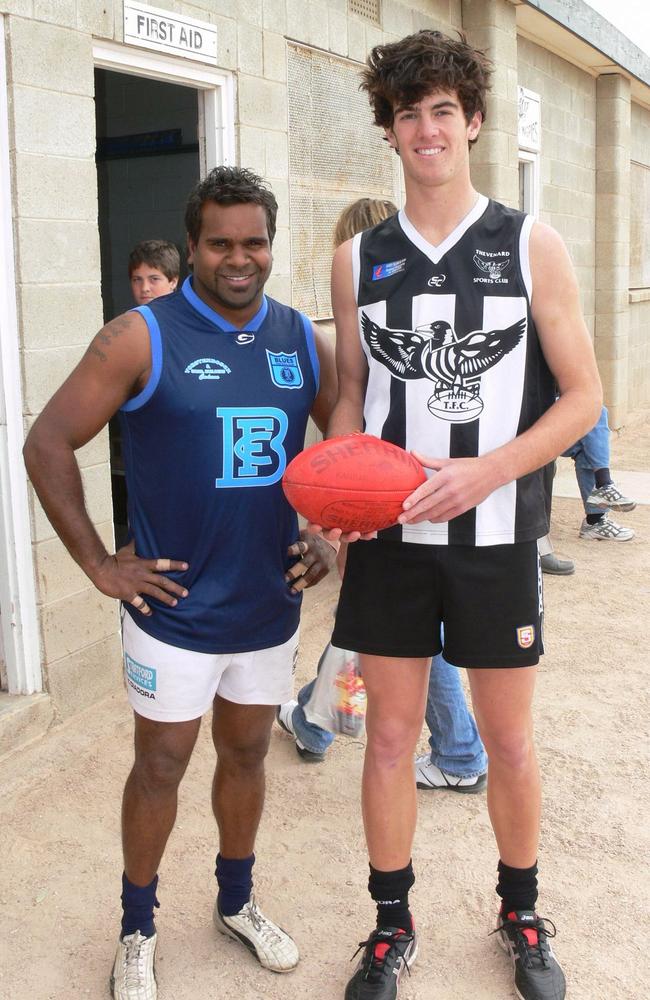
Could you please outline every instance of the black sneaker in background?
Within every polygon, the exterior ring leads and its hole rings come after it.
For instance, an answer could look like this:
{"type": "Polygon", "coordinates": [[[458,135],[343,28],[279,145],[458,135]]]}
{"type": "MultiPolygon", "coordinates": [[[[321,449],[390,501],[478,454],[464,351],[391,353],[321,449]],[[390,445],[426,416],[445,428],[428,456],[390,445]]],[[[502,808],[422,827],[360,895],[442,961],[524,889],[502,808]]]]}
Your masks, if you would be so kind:
{"type": "Polygon", "coordinates": [[[364,949],[362,957],[354,974],[346,987],[345,1000],[395,1000],[398,994],[399,982],[404,969],[409,970],[417,955],[417,940],[414,929],[410,932],[395,928],[377,928],[372,932],[367,941],[361,942],[358,951],[364,949]]]}
{"type": "Polygon", "coordinates": [[[566,983],[564,974],[551,949],[548,938],[555,936],[556,930],[552,922],[539,917],[532,911],[512,911],[505,915],[499,913],[497,929],[491,933],[497,933],[499,941],[512,959],[515,976],[515,989],[518,997],[522,1000],[564,1000],[566,993],[566,983]]]}

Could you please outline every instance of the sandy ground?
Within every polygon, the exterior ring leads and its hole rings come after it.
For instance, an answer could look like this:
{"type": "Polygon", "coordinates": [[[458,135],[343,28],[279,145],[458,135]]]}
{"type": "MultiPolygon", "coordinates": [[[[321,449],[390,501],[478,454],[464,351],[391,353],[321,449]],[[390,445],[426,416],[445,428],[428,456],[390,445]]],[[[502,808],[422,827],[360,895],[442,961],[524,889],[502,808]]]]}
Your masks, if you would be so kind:
{"type": "MultiPolygon", "coordinates": [[[[536,705],[538,747],[546,787],[541,853],[541,912],[552,917],[559,929],[555,947],[565,967],[571,1000],[635,1000],[648,994],[649,883],[650,711],[645,650],[649,617],[650,495],[643,506],[621,517],[638,535],[626,544],[585,542],[578,539],[581,510],[578,499],[556,498],[552,530],[557,551],[576,559],[577,573],[569,578],[545,577],[547,651],[540,674],[536,705]]],[[[350,955],[372,925],[372,911],[365,887],[367,872],[358,803],[363,744],[340,738],[323,766],[302,765],[289,738],[275,728],[269,757],[267,805],[258,840],[257,893],[264,908],[297,937],[303,961],[291,976],[276,976],[261,969],[238,945],[216,934],[211,925],[215,831],[207,806],[213,758],[206,724],[181,791],[178,821],[161,868],[158,966],[161,1000],[296,1000],[341,997],[351,970],[350,955]]],[[[0,765],[3,870],[0,876],[0,1000],[60,1000],[80,997],[105,998],[117,929],[120,871],[119,814],[121,789],[130,765],[131,722],[122,691],[0,765]]],[[[496,858],[484,798],[422,791],[414,857],[418,880],[412,897],[421,939],[420,958],[401,988],[401,1000],[489,1000],[513,997],[508,963],[489,931],[493,919],[496,858]]],[[[298,681],[308,678],[329,632],[337,588],[333,579],[307,595],[298,681]]],[[[642,474],[650,469],[650,415],[613,442],[613,469],[642,474]]]]}

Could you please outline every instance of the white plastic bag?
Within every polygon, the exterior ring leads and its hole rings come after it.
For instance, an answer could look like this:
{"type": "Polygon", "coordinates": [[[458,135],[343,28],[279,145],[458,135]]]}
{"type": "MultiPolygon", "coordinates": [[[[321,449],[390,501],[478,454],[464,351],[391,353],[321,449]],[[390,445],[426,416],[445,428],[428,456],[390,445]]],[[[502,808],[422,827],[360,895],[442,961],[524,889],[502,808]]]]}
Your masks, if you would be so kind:
{"type": "Polygon", "coordinates": [[[366,691],[359,669],[359,659],[357,653],[337,648],[328,643],[319,661],[317,678],[310,697],[304,708],[305,716],[309,722],[333,733],[356,737],[362,737],[365,727],[366,691]]]}

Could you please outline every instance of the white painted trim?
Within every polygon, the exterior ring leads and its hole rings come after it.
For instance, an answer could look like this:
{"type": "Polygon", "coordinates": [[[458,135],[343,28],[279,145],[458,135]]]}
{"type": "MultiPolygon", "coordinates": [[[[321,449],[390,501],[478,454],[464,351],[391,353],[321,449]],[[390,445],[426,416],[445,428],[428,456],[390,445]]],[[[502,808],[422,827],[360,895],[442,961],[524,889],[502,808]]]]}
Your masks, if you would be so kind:
{"type": "Polygon", "coordinates": [[[0,480],[2,486],[0,501],[0,618],[10,694],[31,694],[42,690],[42,679],[26,472],[22,456],[23,434],[23,404],[16,297],[9,142],[9,128],[5,55],[5,18],[0,14],[0,387],[0,480]]]}
{"type": "Polygon", "coordinates": [[[537,221],[539,217],[541,194],[541,164],[540,153],[523,149],[519,149],[518,156],[519,161],[530,165],[529,169],[530,181],[527,192],[526,204],[523,206],[523,210],[534,217],[537,221]]]}
{"type": "Polygon", "coordinates": [[[97,41],[92,44],[95,67],[192,87],[199,91],[199,124],[201,152],[201,169],[205,172],[218,164],[235,164],[235,141],[234,120],[235,98],[234,79],[232,73],[180,57],[106,41],[97,41]]]}

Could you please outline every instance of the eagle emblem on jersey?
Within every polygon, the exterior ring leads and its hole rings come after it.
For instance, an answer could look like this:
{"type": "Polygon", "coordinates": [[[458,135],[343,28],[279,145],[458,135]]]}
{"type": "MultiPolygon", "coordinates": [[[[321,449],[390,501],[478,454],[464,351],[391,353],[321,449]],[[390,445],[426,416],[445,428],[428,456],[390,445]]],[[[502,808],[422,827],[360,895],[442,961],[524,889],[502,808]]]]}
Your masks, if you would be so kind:
{"type": "Polygon", "coordinates": [[[484,409],[479,393],[481,376],[515,348],[521,341],[526,328],[526,320],[522,319],[505,329],[490,331],[473,331],[459,338],[448,322],[438,321],[409,330],[384,329],[361,312],[361,329],[372,356],[402,382],[426,377],[434,383],[434,391],[428,402],[428,408],[433,415],[453,423],[463,423],[476,419],[484,409]]]}
{"type": "Polygon", "coordinates": [[[507,283],[508,279],[502,276],[502,272],[508,267],[511,262],[509,251],[499,252],[490,252],[477,249],[472,260],[481,273],[482,277],[474,278],[474,282],[494,284],[495,283],[507,283]]]}

